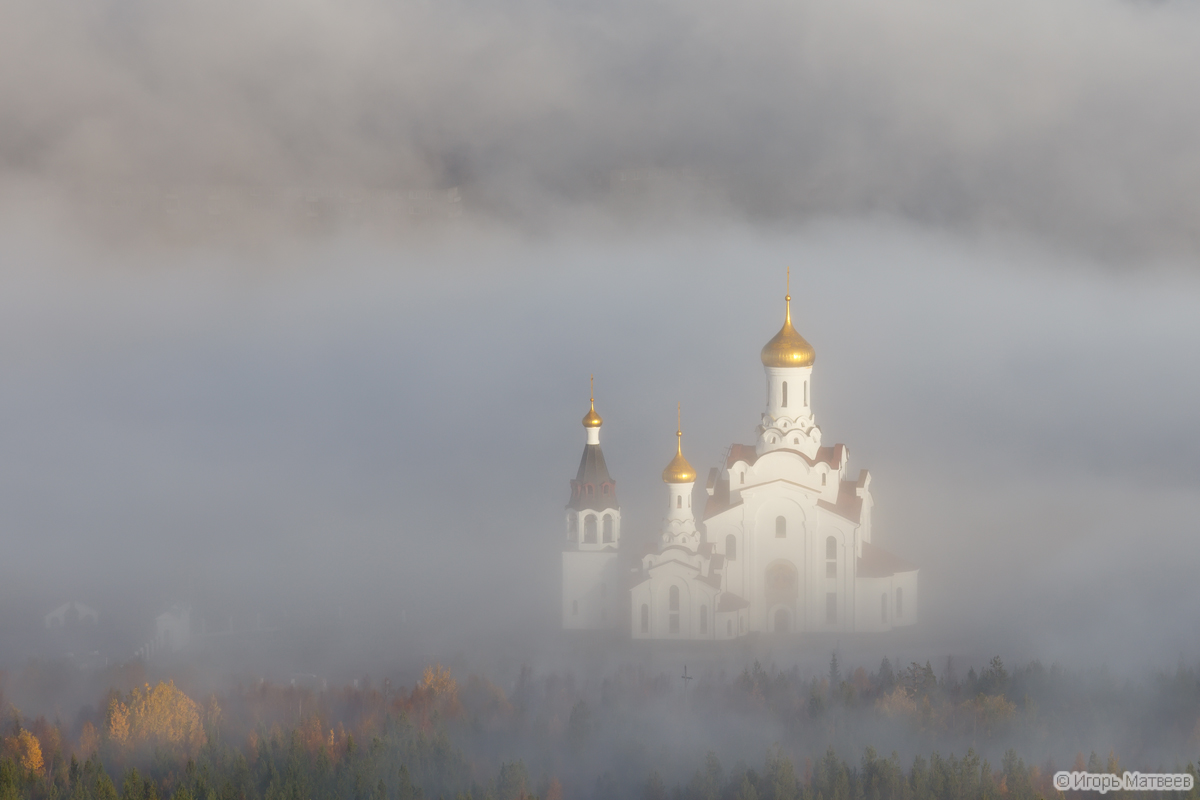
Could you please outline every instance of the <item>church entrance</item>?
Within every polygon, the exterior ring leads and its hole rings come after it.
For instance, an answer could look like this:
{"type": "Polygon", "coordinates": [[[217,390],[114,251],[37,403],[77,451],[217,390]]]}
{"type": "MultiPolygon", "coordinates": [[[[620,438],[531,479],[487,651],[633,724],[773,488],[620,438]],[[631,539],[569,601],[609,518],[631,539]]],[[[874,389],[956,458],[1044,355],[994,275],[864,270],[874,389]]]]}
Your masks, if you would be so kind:
{"type": "Polygon", "coordinates": [[[774,617],[774,633],[789,633],[791,629],[791,616],[789,612],[786,608],[780,608],[776,610],[774,617]]]}

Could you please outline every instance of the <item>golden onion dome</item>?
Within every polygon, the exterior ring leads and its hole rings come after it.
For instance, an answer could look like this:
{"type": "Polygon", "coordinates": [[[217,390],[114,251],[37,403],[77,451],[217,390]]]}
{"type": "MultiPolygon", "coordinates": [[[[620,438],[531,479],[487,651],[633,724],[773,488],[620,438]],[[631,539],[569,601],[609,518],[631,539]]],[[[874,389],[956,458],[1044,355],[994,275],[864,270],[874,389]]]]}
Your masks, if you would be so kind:
{"type": "Polygon", "coordinates": [[[596,412],[594,408],[594,376],[590,376],[589,381],[590,388],[589,392],[590,396],[590,409],[581,422],[585,428],[600,428],[602,424],[602,419],[596,412]]]}
{"type": "Polygon", "coordinates": [[[597,413],[594,408],[594,398],[591,403],[591,407],[589,411],[582,420],[582,423],[585,428],[599,428],[602,424],[602,419],[597,413]]]}
{"type": "Polygon", "coordinates": [[[661,474],[664,482],[673,484],[694,482],[696,478],[695,470],[683,456],[681,450],[681,430],[677,430],[677,453],[661,474]]]}
{"type": "Polygon", "coordinates": [[[763,347],[760,355],[763,365],[769,367],[811,367],[815,360],[815,350],[792,326],[790,315],[790,293],[786,298],[786,310],[785,321],[780,331],[763,347]]]}

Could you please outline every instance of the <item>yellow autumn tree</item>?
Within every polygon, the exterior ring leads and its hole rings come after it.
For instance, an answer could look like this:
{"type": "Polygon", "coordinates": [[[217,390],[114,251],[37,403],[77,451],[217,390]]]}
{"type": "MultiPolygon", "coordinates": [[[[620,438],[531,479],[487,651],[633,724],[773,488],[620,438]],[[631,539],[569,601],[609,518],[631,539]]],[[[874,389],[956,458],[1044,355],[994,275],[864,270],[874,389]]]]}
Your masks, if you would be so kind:
{"type": "Polygon", "coordinates": [[[141,689],[134,689],[125,699],[113,698],[110,702],[108,718],[109,739],[120,745],[133,747],[150,746],[173,747],[188,753],[195,753],[205,744],[206,736],[202,723],[200,706],[171,682],[160,683],[153,687],[147,684],[141,689]]]}
{"type": "Polygon", "coordinates": [[[5,738],[3,749],[6,756],[20,765],[26,771],[35,772],[40,774],[43,768],[43,755],[39,740],[28,730],[22,729],[17,734],[5,738]]]}
{"type": "Polygon", "coordinates": [[[439,663],[426,668],[418,688],[419,691],[432,699],[435,707],[445,714],[451,716],[457,715],[461,709],[458,696],[458,686],[449,668],[443,668],[439,663]]]}
{"type": "Polygon", "coordinates": [[[107,716],[107,724],[108,738],[119,745],[127,744],[129,737],[129,710],[125,703],[118,697],[113,697],[110,701],[107,716]]]}

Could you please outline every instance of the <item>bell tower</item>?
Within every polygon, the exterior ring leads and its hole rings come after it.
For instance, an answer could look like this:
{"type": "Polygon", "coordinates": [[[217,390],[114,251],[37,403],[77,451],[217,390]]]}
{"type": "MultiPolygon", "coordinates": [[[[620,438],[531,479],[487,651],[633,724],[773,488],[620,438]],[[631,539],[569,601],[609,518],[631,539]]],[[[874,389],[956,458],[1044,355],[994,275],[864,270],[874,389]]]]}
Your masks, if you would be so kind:
{"type": "Polygon", "coordinates": [[[619,583],[618,554],[621,532],[621,514],[614,481],[609,474],[600,444],[600,433],[603,421],[595,409],[593,380],[589,410],[582,421],[586,436],[584,450],[576,476],[571,482],[571,497],[565,509],[565,540],[563,546],[563,585],[562,608],[564,629],[595,629],[616,627],[621,596],[619,583]]]}

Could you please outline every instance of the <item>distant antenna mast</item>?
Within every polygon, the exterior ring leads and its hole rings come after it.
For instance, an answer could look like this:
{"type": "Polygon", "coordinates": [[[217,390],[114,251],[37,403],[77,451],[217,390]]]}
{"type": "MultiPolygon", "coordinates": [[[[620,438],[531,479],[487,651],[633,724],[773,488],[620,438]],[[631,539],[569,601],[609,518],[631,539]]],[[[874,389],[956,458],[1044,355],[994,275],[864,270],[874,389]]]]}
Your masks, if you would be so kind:
{"type": "Polygon", "coordinates": [[[687,689],[688,683],[692,680],[694,676],[689,676],[687,672],[687,668],[685,664],[682,677],[684,684],[685,691],[687,689]]]}

